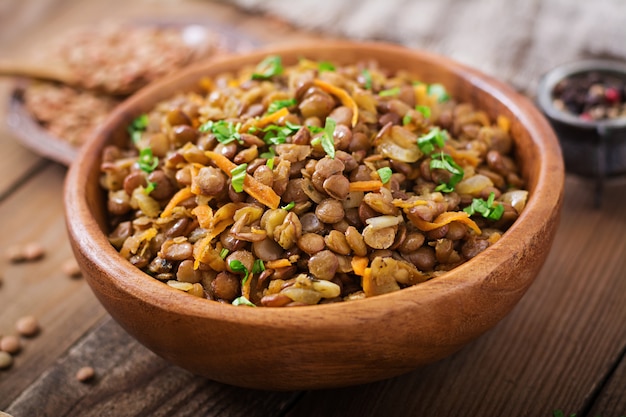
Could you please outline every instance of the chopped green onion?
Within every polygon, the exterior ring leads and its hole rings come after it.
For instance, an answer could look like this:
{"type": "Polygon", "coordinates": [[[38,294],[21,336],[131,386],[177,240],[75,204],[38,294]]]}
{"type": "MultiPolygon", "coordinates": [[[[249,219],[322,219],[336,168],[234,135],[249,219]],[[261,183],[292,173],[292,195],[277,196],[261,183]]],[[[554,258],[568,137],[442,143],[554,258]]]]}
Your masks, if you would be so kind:
{"type": "Polygon", "coordinates": [[[295,202],[293,201],[282,207],[281,208],[281,209],[286,210],[291,210],[294,206],[295,208],[295,202]]]}
{"type": "Polygon", "coordinates": [[[280,100],[276,100],[270,103],[268,107],[268,113],[270,114],[274,113],[283,108],[287,108],[293,106],[297,104],[297,100],[295,98],[291,98],[291,99],[280,100]]]}
{"type": "Polygon", "coordinates": [[[439,159],[432,159],[430,163],[430,169],[443,169],[453,174],[447,183],[442,183],[435,188],[435,191],[451,192],[455,190],[454,189],[455,185],[463,179],[464,172],[462,168],[456,163],[450,155],[445,154],[441,151],[439,159]]]}
{"type": "Polygon", "coordinates": [[[231,170],[231,184],[234,190],[239,193],[243,191],[243,186],[246,175],[247,163],[242,163],[244,164],[239,165],[231,170]]]}
{"type": "Polygon", "coordinates": [[[396,96],[400,94],[400,87],[395,87],[393,88],[380,91],[378,95],[381,97],[383,97],[396,96]]]}
{"type": "Polygon", "coordinates": [[[417,105],[415,108],[415,110],[421,113],[424,117],[425,118],[430,118],[431,114],[431,111],[430,107],[423,105],[417,105]]]}
{"type": "Polygon", "coordinates": [[[327,61],[320,61],[318,65],[318,70],[320,73],[326,71],[333,72],[335,71],[335,67],[331,62],[327,61]]]}
{"type": "Polygon", "coordinates": [[[384,184],[388,183],[391,178],[392,174],[392,171],[390,167],[384,167],[377,170],[379,176],[382,183],[384,184]]]}
{"type": "Polygon", "coordinates": [[[307,127],[312,134],[316,134],[319,133],[324,132],[324,128],[322,127],[312,125],[308,125],[307,127]]]}
{"type": "Polygon", "coordinates": [[[233,272],[238,273],[242,273],[245,275],[244,276],[241,283],[243,286],[247,280],[249,276],[249,272],[245,265],[240,261],[238,260],[231,260],[229,263],[229,267],[233,272]]]}
{"type": "Polygon", "coordinates": [[[149,195],[156,187],[157,184],[158,183],[149,181],[146,188],[144,188],[143,192],[147,195],[149,195]]]}
{"type": "Polygon", "coordinates": [[[222,248],[219,255],[222,259],[225,259],[229,252],[230,251],[226,248],[222,248]]]}
{"type": "Polygon", "coordinates": [[[141,150],[139,155],[138,164],[141,170],[147,173],[153,172],[157,167],[159,163],[158,157],[154,156],[150,147],[146,147],[141,150]]]}
{"type": "Polygon", "coordinates": [[[464,208],[464,211],[470,215],[474,215],[476,213],[481,214],[485,218],[492,220],[499,220],[504,212],[504,205],[495,202],[495,193],[491,192],[486,202],[481,198],[473,198],[471,205],[464,208]]]}
{"type": "Polygon", "coordinates": [[[336,125],[336,121],[331,118],[326,118],[326,121],[324,129],[324,133],[321,140],[321,144],[326,153],[332,158],[334,159],[335,155],[334,138],[334,132],[336,125]]]}
{"type": "Polygon", "coordinates": [[[274,76],[283,74],[283,69],[281,57],[276,55],[266,57],[256,68],[255,71],[252,75],[252,80],[266,80],[274,76]]]}
{"type": "Polygon", "coordinates": [[[367,69],[363,69],[362,72],[362,74],[365,80],[365,89],[371,90],[373,84],[371,74],[369,70],[367,69]]]}
{"type": "Polygon", "coordinates": [[[267,159],[275,158],[276,154],[273,146],[270,146],[272,147],[269,147],[267,152],[264,152],[259,155],[261,157],[259,158],[267,159]]]}
{"type": "Polygon", "coordinates": [[[424,154],[429,155],[434,151],[436,147],[443,148],[444,145],[447,138],[447,133],[445,130],[441,130],[439,127],[431,128],[429,132],[417,138],[417,143],[419,148],[424,154]]]}
{"type": "Polygon", "coordinates": [[[445,88],[442,84],[434,83],[436,84],[432,84],[428,85],[427,90],[427,94],[430,96],[434,96],[436,97],[438,102],[441,103],[448,101],[450,97],[445,88]]]}
{"type": "Polygon", "coordinates": [[[239,131],[241,127],[241,123],[234,124],[232,121],[228,122],[224,120],[221,120],[216,122],[212,121],[209,121],[199,127],[199,131],[204,133],[209,132],[213,133],[217,141],[223,144],[227,144],[232,142],[236,140],[241,142],[241,137],[239,131]]]}
{"type": "Polygon", "coordinates": [[[252,272],[254,274],[260,273],[266,270],[263,262],[261,259],[256,259],[253,265],[252,272]]]}
{"type": "Polygon", "coordinates": [[[127,129],[133,143],[136,144],[141,140],[141,133],[146,130],[149,122],[148,114],[142,114],[133,120],[127,129]]]}
{"type": "Polygon", "coordinates": [[[403,116],[402,121],[403,126],[409,124],[412,120],[412,116],[408,113],[403,116]]]}
{"type": "Polygon", "coordinates": [[[237,306],[243,306],[256,307],[256,305],[249,301],[246,297],[242,296],[241,296],[232,301],[232,305],[237,306]]]}
{"type": "Polygon", "coordinates": [[[274,168],[274,164],[275,160],[274,157],[272,157],[267,160],[266,165],[270,170],[273,170],[274,168]]]}
{"type": "Polygon", "coordinates": [[[313,134],[320,133],[322,134],[311,141],[312,145],[322,144],[321,145],[324,150],[330,157],[334,159],[335,155],[334,138],[334,132],[336,125],[336,121],[331,118],[326,118],[326,123],[323,129],[318,127],[310,126],[309,127],[313,134]]]}
{"type": "Polygon", "coordinates": [[[282,144],[286,142],[288,136],[291,136],[297,132],[301,127],[300,125],[294,124],[287,121],[285,125],[286,126],[282,126],[274,124],[269,125],[262,129],[262,132],[264,132],[263,139],[267,145],[275,145],[282,144]]]}

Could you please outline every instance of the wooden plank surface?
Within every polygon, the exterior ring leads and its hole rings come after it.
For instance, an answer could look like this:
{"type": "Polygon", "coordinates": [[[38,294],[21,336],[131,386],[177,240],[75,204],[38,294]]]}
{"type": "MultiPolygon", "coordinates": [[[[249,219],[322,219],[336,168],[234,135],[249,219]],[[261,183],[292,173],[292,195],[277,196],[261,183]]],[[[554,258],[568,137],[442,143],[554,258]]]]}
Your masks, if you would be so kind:
{"type": "Polygon", "coordinates": [[[6,219],[2,224],[3,232],[0,236],[0,246],[3,250],[1,264],[3,283],[0,289],[0,335],[15,334],[15,323],[22,316],[31,315],[37,318],[41,326],[41,333],[34,338],[24,339],[22,351],[15,358],[14,369],[0,374],[0,410],[4,407],[39,376],[98,320],[103,317],[104,311],[83,280],[69,278],[62,270],[62,264],[73,256],[66,235],[62,207],[62,185],[66,169],[49,161],[44,168],[0,204],[0,218],[6,219]],[[12,263],[4,257],[9,248],[16,245],[21,246],[30,243],[37,243],[46,251],[42,259],[34,262],[12,263]]]}
{"type": "MultiPolygon", "coordinates": [[[[354,415],[513,416],[552,416],[557,409],[567,416],[616,417],[626,415],[626,299],[626,215],[626,184],[618,181],[607,187],[600,210],[593,207],[593,183],[568,175],[561,225],[548,260],[537,280],[513,312],[491,331],[450,358],[388,381],[335,390],[279,393],[246,390],[215,383],[169,365],[134,341],[105,313],[82,280],[65,277],[60,265],[71,255],[64,231],[61,194],[65,169],[24,149],[6,129],[0,126],[0,215],[3,220],[0,247],[6,249],[10,244],[37,241],[49,250],[40,262],[15,265],[0,259],[0,334],[10,333],[17,317],[34,313],[41,321],[42,333],[26,341],[12,369],[0,372],[0,409],[19,417],[35,415],[66,416],[161,416],[243,415],[334,416],[354,415]],[[96,380],[84,385],[74,379],[75,370],[86,364],[96,368],[96,380]]],[[[587,56],[626,57],[626,14],[620,0],[585,2],[563,0],[495,2],[491,0],[399,1],[402,7],[391,10],[394,1],[363,1],[359,13],[333,15],[333,7],[347,7],[339,1],[321,11],[318,2],[302,1],[272,12],[305,25],[312,33],[296,31],[275,18],[235,10],[225,2],[195,1],[133,1],[81,2],[77,0],[11,0],[0,3],[0,57],[26,55],[36,45],[69,25],[97,21],[107,17],[143,18],[153,16],[206,18],[233,28],[261,44],[305,39],[324,34],[394,40],[443,53],[488,72],[530,95],[541,72],[561,62],[587,56]],[[338,25],[338,16],[346,16],[346,23],[338,25]],[[365,17],[377,16],[372,26],[365,17]]],[[[239,0],[257,10],[282,3],[270,0],[261,4],[251,0],[239,0]]],[[[2,98],[8,91],[8,83],[1,83],[2,98]]]]}
{"type": "Polygon", "coordinates": [[[192,374],[168,363],[140,345],[115,323],[108,318],[88,336],[79,342],[55,366],[18,398],[6,411],[17,417],[41,415],[54,416],[107,417],[131,416],[154,417],[217,415],[239,416],[244,417],[278,415],[298,398],[298,393],[276,393],[236,388],[210,381],[192,374]],[[94,379],[86,383],[80,382],[74,376],[82,366],[92,366],[96,372],[94,379]],[[35,403],[32,398],[41,398],[35,403]]]}

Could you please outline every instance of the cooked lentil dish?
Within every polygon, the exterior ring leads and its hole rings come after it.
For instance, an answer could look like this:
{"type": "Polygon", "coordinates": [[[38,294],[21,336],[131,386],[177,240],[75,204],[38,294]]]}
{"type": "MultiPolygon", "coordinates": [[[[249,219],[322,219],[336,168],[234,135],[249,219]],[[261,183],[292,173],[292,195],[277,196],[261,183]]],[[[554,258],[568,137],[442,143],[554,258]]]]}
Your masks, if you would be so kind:
{"type": "Polygon", "coordinates": [[[198,92],[182,93],[159,104],[130,123],[128,147],[109,145],[102,154],[101,182],[108,194],[107,202],[111,225],[109,240],[124,258],[154,278],[188,294],[234,305],[284,307],[355,300],[396,291],[437,277],[479,254],[497,241],[523,210],[528,196],[514,157],[514,143],[505,116],[491,120],[484,111],[454,100],[440,83],[425,84],[406,72],[390,72],[374,61],[342,66],[303,59],[287,67],[278,56],[270,56],[255,66],[201,80],[198,92]]]}

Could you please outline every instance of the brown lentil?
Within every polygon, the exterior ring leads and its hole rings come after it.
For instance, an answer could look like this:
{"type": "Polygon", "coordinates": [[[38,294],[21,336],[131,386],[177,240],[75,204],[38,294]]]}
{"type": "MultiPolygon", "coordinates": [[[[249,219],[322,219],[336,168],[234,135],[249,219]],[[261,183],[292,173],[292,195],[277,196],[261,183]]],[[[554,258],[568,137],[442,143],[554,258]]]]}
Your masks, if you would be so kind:
{"type": "Polygon", "coordinates": [[[13,355],[17,353],[21,350],[21,341],[19,337],[14,335],[5,335],[0,340],[0,351],[3,351],[13,355]]]}
{"type": "Polygon", "coordinates": [[[79,382],[87,382],[91,380],[95,377],[95,371],[93,367],[89,366],[85,366],[83,367],[82,367],[76,372],[75,377],[79,382]]]}
{"type": "Polygon", "coordinates": [[[77,278],[81,277],[82,273],[80,268],[75,258],[72,257],[63,262],[62,266],[61,264],[62,272],[68,277],[73,278],[77,278]]]}
{"type": "Polygon", "coordinates": [[[4,351],[0,351],[0,369],[6,369],[11,367],[13,363],[13,358],[9,353],[4,351]]]}
{"type": "Polygon", "coordinates": [[[39,324],[37,320],[34,316],[25,316],[18,319],[15,324],[15,327],[19,334],[26,337],[31,337],[36,335],[39,331],[39,324]]]}

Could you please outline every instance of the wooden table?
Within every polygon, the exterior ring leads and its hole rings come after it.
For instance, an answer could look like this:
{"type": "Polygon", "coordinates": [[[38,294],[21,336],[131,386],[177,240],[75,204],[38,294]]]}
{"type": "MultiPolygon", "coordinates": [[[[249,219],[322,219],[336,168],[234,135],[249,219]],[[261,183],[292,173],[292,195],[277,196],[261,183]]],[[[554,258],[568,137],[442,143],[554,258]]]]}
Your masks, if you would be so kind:
{"type": "MultiPolygon", "coordinates": [[[[23,315],[35,315],[41,323],[41,334],[25,340],[12,368],[0,371],[0,409],[16,417],[45,416],[347,416],[542,416],[617,417],[626,415],[626,215],[626,188],[620,180],[607,185],[600,209],[594,207],[592,182],[568,175],[561,223],[554,245],[540,276],[513,312],[493,329],[454,356],[397,378],[361,386],[311,392],[263,392],[227,386],[199,377],[166,363],[129,337],[100,306],[84,281],[67,277],[60,266],[72,256],[64,228],[62,194],[65,167],[47,160],[21,146],[3,124],[0,130],[0,207],[2,252],[14,243],[39,242],[47,250],[43,260],[18,264],[0,259],[0,334],[14,333],[14,322],[23,315]],[[86,365],[95,368],[96,378],[83,384],[75,379],[76,370],[86,365]]],[[[73,24],[97,21],[103,17],[208,16],[264,43],[313,37],[267,17],[240,12],[231,6],[203,1],[113,0],[105,2],[81,2],[77,0],[5,0],[0,7],[0,55],[17,56],[36,47],[38,42],[73,24]]],[[[481,51],[479,55],[464,54],[485,60],[485,68],[502,67],[502,76],[530,95],[539,70],[560,62],[521,66],[520,61],[503,64],[495,51],[481,51]]],[[[506,52],[507,56],[528,56],[528,51],[540,49],[542,40],[529,34],[528,41],[514,45],[519,50],[506,52]]],[[[423,45],[446,45],[446,31],[432,29],[423,45]]],[[[570,60],[586,55],[583,46],[569,45],[570,60]]],[[[11,83],[3,82],[2,87],[2,114],[11,83]]]]}

